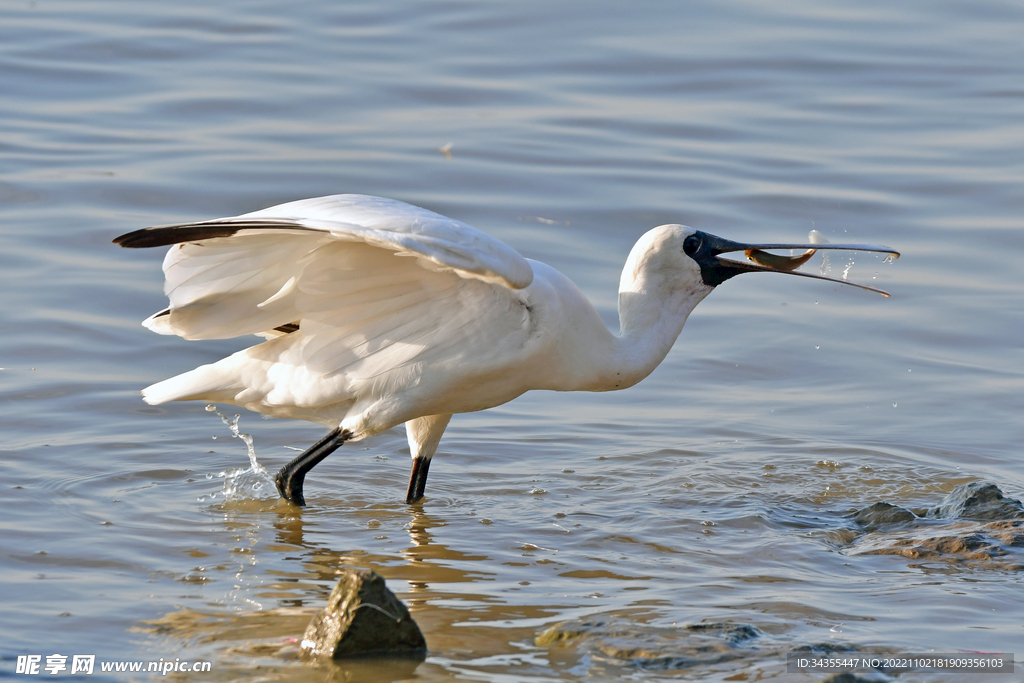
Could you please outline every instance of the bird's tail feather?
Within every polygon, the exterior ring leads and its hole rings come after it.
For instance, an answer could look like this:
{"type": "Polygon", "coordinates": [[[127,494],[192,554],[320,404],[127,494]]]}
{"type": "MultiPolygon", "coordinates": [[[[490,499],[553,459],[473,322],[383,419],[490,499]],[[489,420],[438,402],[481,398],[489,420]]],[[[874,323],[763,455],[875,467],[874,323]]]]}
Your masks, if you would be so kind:
{"type": "Polygon", "coordinates": [[[235,379],[222,372],[214,365],[205,365],[191,371],[175,376],[152,385],[142,390],[144,400],[152,406],[172,401],[200,399],[214,401],[231,402],[242,388],[235,379]]]}

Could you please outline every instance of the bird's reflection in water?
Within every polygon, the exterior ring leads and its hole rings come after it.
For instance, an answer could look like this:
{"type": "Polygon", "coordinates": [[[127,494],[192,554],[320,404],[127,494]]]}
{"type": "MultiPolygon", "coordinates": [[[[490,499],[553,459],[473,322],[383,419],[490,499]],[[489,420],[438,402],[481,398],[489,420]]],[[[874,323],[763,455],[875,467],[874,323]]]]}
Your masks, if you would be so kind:
{"type": "Polygon", "coordinates": [[[403,565],[388,568],[387,573],[381,572],[387,578],[402,578],[408,583],[410,595],[405,598],[410,607],[424,605],[430,598],[448,595],[450,591],[439,592],[442,585],[477,582],[488,577],[493,577],[493,573],[475,568],[484,566],[492,560],[489,556],[482,554],[470,554],[452,548],[435,540],[431,530],[448,526],[448,522],[442,516],[425,513],[421,506],[410,507],[411,519],[405,526],[412,544],[401,552],[406,561],[403,565]],[[464,568],[470,563],[471,569],[464,568]]]}
{"type": "MultiPolygon", "coordinates": [[[[425,564],[426,556],[424,551],[428,551],[431,546],[431,535],[429,531],[431,527],[431,518],[422,511],[422,506],[412,509],[412,518],[405,527],[413,544],[403,552],[412,567],[425,564]]],[[[429,582],[424,580],[408,579],[409,590],[412,594],[407,601],[409,605],[422,606],[426,604],[429,587],[429,582]]]]}
{"type": "Polygon", "coordinates": [[[405,554],[410,557],[410,561],[422,561],[423,557],[417,556],[416,550],[421,547],[425,547],[431,545],[431,535],[429,531],[433,526],[440,526],[437,520],[433,519],[422,510],[422,505],[410,507],[412,514],[412,518],[405,528],[408,532],[413,546],[406,550],[405,554]]]}
{"type": "Polygon", "coordinates": [[[286,560],[300,560],[303,571],[273,572],[278,579],[277,588],[301,592],[286,601],[292,606],[321,604],[344,566],[373,569],[387,580],[391,589],[408,603],[411,609],[424,604],[432,597],[431,586],[471,583],[493,575],[476,567],[484,567],[491,559],[485,554],[463,552],[438,541],[433,530],[448,526],[449,522],[445,515],[424,511],[423,506],[392,505],[354,508],[347,511],[350,516],[371,518],[390,528],[396,526],[404,519],[408,520],[401,526],[408,534],[410,545],[394,554],[383,554],[361,549],[338,549],[327,547],[322,542],[325,536],[315,518],[307,519],[306,511],[282,504],[273,526],[277,535],[276,544],[268,547],[284,554],[286,560]]]}

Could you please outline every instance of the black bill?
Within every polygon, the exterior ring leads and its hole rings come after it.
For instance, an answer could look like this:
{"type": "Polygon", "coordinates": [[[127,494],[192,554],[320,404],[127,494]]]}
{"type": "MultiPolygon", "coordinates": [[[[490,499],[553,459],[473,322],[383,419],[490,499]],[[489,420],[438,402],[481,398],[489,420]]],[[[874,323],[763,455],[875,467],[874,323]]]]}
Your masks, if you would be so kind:
{"type": "Polygon", "coordinates": [[[821,275],[796,271],[816,250],[831,250],[864,251],[884,253],[895,259],[899,257],[900,253],[886,246],[867,244],[835,244],[826,242],[810,244],[806,243],[798,244],[783,243],[777,244],[746,244],[725,239],[698,230],[684,241],[684,251],[699,264],[705,285],[716,286],[737,275],[748,272],[767,272],[786,273],[797,276],[828,281],[856,287],[881,294],[888,297],[888,293],[875,287],[821,275]],[[720,253],[745,252],[750,261],[739,261],[720,257],[720,253]],[[767,253],[775,250],[807,250],[811,252],[790,257],[767,253]]]}

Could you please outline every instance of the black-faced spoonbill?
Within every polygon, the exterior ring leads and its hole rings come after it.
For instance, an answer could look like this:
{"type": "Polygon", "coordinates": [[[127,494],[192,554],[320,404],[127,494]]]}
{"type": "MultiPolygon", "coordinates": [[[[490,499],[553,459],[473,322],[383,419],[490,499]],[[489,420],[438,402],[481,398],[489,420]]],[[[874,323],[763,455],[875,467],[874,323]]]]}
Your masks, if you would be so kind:
{"type": "Polygon", "coordinates": [[[148,404],[195,399],[233,404],[270,416],[305,419],[331,427],[332,432],[281,469],[275,480],[282,497],[304,506],[303,484],[306,473],[346,441],[357,441],[405,423],[413,461],[406,503],[422,499],[430,463],[452,414],[482,410],[502,404],[532,389],[606,391],[628,388],[649,375],[667,355],[693,308],[723,281],[745,272],[778,272],[847,284],[842,280],[793,271],[810,256],[780,256],[763,250],[836,249],[897,253],[887,247],[858,244],[740,244],[680,225],[662,225],[644,234],[629,253],[619,284],[620,334],[609,332],[591,303],[569,279],[546,264],[526,259],[504,243],[461,222],[395,200],[361,195],[337,195],[292,202],[231,218],[137,230],[113,240],[127,248],[171,246],[163,262],[170,307],[143,321],[150,330],[191,340],[258,334],[267,341],[142,390],[148,404]],[[720,254],[745,250],[751,261],[726,260],[720,254]]]}

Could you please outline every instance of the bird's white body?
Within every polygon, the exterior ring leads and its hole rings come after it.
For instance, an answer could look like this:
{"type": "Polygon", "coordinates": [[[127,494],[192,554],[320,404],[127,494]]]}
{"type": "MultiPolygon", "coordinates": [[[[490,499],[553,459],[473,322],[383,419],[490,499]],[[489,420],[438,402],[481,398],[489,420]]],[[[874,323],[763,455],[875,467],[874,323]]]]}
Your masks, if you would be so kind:
{"type": "Polygon", "coordinates": [[[271,416],[304,419],[347,430],[355,441],[418,418],[476,411],[500,405],[532,389],[605,391],[630,387],[648,375],[667,354],[693,307],[713,289],[700,282],[698,269],[682,252],[682,239],[693,231],[681,226],[661,226],[644,235],[629,257],[620,287],[621,335],[609,331],[590,302],[566,276],[541,262],[526,260],[498,241],[457,221],[397,201],[354,195],[343,195],[289,203],[237,218],[285,219],[312,230],[267,230],[172,246],[164,262],[171,312],[146,320],[150,329],[191,339],[222,338],[251,333],[270,337],[267,341],[147,388],[143,393],[149,403],[194,399],[231,403],[271,416]],[[282,334],[273,328],[298,321],[298,330],[282,334]],[[382,239],[384,231],[404,239],[382,239]]]}
{"type": "Polygon", "coordinates": [[[891,250],[870,245],[743,245],[679,225],[663,225],[645,233],[631,250],[619,284],[620,333],[609,332],[591,303],[568,278],[545,264],[527,260],[505,244],[461,222],[394,200],[358,195],[337,195],[288,203],[237,217],[136,231],[114,240],[125,247],[171,246],[163,264],[170,307],[143,322],[155,332],[199,340],[257,334],[267,340],[219,361],[147,387],[143,393],[150,404],[193,399],[231,403],[271,416],[306,419],[332,427],[332,432],[282,469],[276,481],[285,498],[303,505],[302,485],[305,473],[347,440],[360,440],[405,422],[414,463],[407,502],[421,499],[431,458],[452,415],[495,407],[533,389],[607,391],[630,387],[651,373],[670,351],[692,309],[720,283],[742,272],[770,271],[821,279],[828,277],[793,271],[811,255],[791,257],[768,254],[765,249],[809,248],[891,250]],[[755,263],[724,260],[718,254],[744,250],[755,263]]]}

